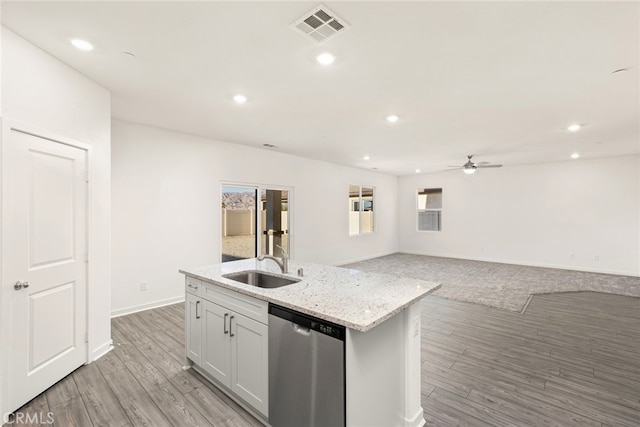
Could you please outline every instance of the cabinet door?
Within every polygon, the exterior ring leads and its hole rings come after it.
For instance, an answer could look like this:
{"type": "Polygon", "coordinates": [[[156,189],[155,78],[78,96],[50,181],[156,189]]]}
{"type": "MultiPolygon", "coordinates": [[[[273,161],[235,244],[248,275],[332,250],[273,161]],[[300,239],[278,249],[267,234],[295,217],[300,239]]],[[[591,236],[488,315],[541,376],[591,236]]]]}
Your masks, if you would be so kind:
{"type": "Polygon", "coordinates": [[[203,343],[202,368],[221,383],[229,387],[231,383],[230,376],[231,369],[230,346],[230,335],[229,330],[231,311],[214,303],[202,299],[202,311],[203,335],[203,343]]]}
{"type": "Polygon", "coordinates": [[[201,365],[202,345],[202,301],[196,296],[186,292],[186,305],[185,309],[186,325],[186,355],[194,364],[201,365]]]}
{"type": "Polygon", "coordinates": [[[268,417],[268,326],[236,313],[232,313],[234,317],[231,323],[231,358],[232,362],[231,389],[248,403],[263,414],[268,417]]]}

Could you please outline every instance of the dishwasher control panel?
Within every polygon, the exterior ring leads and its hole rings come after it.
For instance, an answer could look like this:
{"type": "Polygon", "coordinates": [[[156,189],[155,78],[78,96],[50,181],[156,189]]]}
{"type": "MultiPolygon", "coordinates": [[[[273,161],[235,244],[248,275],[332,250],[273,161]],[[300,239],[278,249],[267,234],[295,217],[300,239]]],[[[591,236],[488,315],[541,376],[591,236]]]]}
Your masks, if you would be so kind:
{"type": "Polygon", "coordinates": [[[310,329],[315,330],[329,336],[339,339],[344,339],[344,327],[340,327],[341,326],[336,327],[325,323],[320,323],[312,321],[311,324],[310,329]],[[342,330],[337,329],[342,328],[342,330]]]}

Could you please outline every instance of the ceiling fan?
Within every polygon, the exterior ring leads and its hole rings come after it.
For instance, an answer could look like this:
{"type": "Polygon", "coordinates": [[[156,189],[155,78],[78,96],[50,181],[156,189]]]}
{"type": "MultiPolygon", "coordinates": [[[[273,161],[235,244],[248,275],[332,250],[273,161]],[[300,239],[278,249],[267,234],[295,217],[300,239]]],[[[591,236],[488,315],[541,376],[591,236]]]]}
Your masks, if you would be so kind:
{"type": "Polygon", "coordinates": [[[472,161],[473,155],[467,155],[467,161],[464,165],[460,166],[447,166],[449,167],[458,169],[462,169],[464,173],[470,175],[475,173],[478,168],[498,168],[504,166],[500,164],[489,164],[489,162],[479,162],[477,163],[472,161]]]}

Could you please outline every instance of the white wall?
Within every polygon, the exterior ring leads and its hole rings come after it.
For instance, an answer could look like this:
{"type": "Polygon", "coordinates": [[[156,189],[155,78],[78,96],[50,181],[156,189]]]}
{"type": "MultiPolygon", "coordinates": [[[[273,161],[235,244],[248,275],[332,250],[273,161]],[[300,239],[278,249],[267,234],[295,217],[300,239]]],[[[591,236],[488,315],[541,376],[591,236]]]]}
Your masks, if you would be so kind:
{"type": "Polygon", "coordinates": [[[90,334],[89,341],[92,357],[96,358],[110,347],[110,278],[111,274],[110,259],[110,93],[103,88],[4,27],[2,27],[2,118],[27,124],[54,134],[90,144],[92,149],[89,165],[91,175],[90,194],[90,263],[89,267],[90,313],[90,334]]]}
{"type": "Polygon", "coordinates": [[[640,156],[634,155],[594,160],[583,159],[563,162],[480,170],[473,176],[465,176],[461,171],[452,171],[401,177],[398,185],[399,245],[402,252],[530,265],[545,266],[620,274],[640,275],[640,156]],[[416,232],[416,189],[421,188],[443,188],[442,232],[416,232]]]}
{"type": "Polygon", "coordinates": [[[240,145],[227,143],[146,126],[114,120],[112,124],[112,175],[113,179],[112,202],[113,211],[112,254],[113,265],[112,308],[115,315],[182,299],[184,295],[183,277],[178,273],[178,268],[215,263],[220,261],[220,188],[221,182],[231,182],[293,187],[291,210],[291,244],[293,259],[329,264],[339,264],[397,252],[396,205],[397,177],[376,172],[342,166],[240,145]],[[376,233],[349,237],[347,197],[350,183],[375,187],[376,207],[376,233]],[[142,281],[147,282],[147,291],[139,290],[142,281]]]}

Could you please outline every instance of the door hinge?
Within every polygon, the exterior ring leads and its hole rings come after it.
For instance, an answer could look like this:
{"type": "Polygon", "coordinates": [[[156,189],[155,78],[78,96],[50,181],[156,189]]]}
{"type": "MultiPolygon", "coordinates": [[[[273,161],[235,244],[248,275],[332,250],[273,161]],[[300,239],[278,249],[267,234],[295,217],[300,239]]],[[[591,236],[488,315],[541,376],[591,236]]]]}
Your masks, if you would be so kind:
{"type": "Polygon", "coordinates": [[[89,175],[88,170],[85,175],[85,180],[88,184],[89,180],[89,175]]]}
{"type": "Polygon", "coordinates": [[[89,256],[87,253],[85,256],[85,262],[88,263],[89,261],[89,256]]]}
{"type": "Polygon", "coordinates": [[[88,343],[88,334],[85,334],[84,337],[84,342],[87,343],[88,343]]]}

